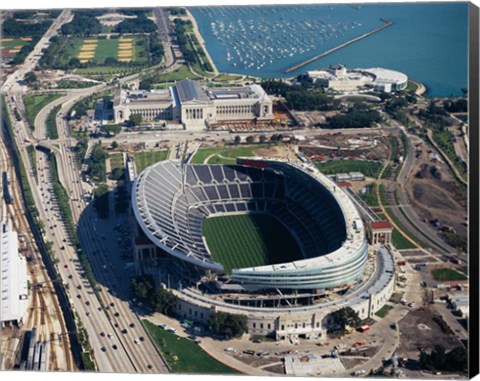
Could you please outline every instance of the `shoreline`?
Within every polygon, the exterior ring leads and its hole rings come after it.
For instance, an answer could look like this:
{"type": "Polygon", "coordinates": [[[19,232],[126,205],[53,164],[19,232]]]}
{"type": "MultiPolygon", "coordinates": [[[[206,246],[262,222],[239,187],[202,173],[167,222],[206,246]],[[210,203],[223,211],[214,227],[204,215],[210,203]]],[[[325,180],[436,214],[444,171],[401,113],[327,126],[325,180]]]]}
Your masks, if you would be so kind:
{"type": "Polygon", "coordinates": [[[206,47],[206,44],[201,34],[196,20],[192,13],[187,9],[189,8],[185,8],[188,17],[192,23],[193,29],[195,35],[202,47],[204,51],[206,56],[210,63],[213,69],[213,74],[214,72],[215,76],[219,75],[219,72],[217,68],[206,47]]]}

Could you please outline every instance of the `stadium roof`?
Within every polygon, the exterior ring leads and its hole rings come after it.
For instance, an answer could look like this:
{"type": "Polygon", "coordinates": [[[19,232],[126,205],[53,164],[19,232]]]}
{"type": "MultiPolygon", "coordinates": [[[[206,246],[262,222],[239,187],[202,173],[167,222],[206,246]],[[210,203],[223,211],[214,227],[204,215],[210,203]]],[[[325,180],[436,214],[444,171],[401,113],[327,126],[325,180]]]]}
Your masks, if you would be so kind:
{"type": "Polygon", "coordinates": [[[0,222],[0,263],[1,279],[0,283],[1,287],[0,292],[0,322],[22,321],[26,313],[28,305],[27,297],[28,293],[27,272],[25,258],[19,256],[18,251],[18,244],[17,233],[11,229],[10,224],[6,221],[0,222]]]}

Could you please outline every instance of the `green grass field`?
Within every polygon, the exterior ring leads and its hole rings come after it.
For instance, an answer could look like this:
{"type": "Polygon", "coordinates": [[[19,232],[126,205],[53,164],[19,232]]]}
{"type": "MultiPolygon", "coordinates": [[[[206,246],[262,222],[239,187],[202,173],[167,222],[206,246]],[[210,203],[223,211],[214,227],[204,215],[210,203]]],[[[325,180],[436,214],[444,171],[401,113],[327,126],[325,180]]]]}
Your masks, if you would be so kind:
{"type": "MultiPolygon", "coordinates": [[[[418,239],[418,237],[403,225],[398,218],[394,215],[392,210],[386,206],[385,210],[393,222],[410,238],[415,242],[422,247],[426,246],[422,241],[418,239]]],[[[404,238],[398,231],[395,234],[395,228],[392,234],[392,242],[397,249],[402,249],[415,248],[415,246],[409,241],[404,238]],[[399,246],[395,245],[396,241],[399,246]]]]}
{"type": "Polygon", "coordinates": [[[36,162],[36,151],[34,145],[28,145],[27,147],[27,151],[31,167],[35,178],[38,179],[38,176],[36,162]]]}
{"type": "Polygon", "coordinates": [[[432,274],[435,280],[440,281],[457,281],[466,280],[468,279],[466,275],[453,269],[445,268],[441,269],[436,269],[432,270],[432,274]]]}
{"type": "Polygon", "coordinates": [[[190,162],[192,164],[203,164],[204,162],[209,156],[214,155],[208,160],[208,164],[233,164],[236,162],[235,158],[240,157],[248,157],[255,156],[254,151],[264,148],[268,148],[268,145],[252,145],[250,146],[244,146],[222,147],[202,148],[197,151],[190,162]]]}
{"type": "MultiPolygon", "coordinates": [[[[394,247],[398,250],[409,249],[413,249],[417,247],[414,245],[409,241],[402,235],[400,234],[396,228],[393,228],[392,233],[392,243],[394,247]]],[[[382,213],[376,213],[379,218],[383,221],[387,221],[387,220],[386,216],[382,213]]]]}
{"type": "Polygon", "coordinates": [[[358,193],[358,195],[367,205],[372,206],[378,206],[378,201],[376,193],[376,190],[377,184],[373,183],[371,185],[367,187],[367,190],[365,194],[361,193],[358,193]]]}
{"type": "Polygon", "coordinates": [[[51,110],[47,117],[46,122],[46,126],[47,138],[50,139],[54,140],[59,138],[56,122],[56,116],[59,111],[60,111],[62,105],[58,105],[51,110]]]}
{"type": "Polygon", "coordinates": [[[182,65],[173,71],[163,74],[162,74],[157,77],[158,81],[158,83],[165,82],[169,82],[183,79],[187,78],[192,79],[199,79],[200,77],[195,75],[190,71],[189,67],[185,65],[182,65]]]}
{"type": "Polygon", "coordinates": [[[160,161],[166,160],[168,156],[168,150],[160,150],[162,151],[144,152],[139,152],[135,153],[134,161],[136,168],[138,174],[144,169],[149,166],[160,161]]]}
{"type": "Polygon", "coordinates": [[[143,324],[155,343],[157,347],[162,354],[169,365],[173,373],[196,374],[238,374],[239,372],[227,366],[213,358],[200,348],[198,344],[188,339],[178,336],[173,333],[162,329],[147,320],[143,320],[143,324]]]}
{"type": "Polygon", "coordinates": [[[242,79],[242,76],[240,75],[234,75],[226,74],[222,73],[213,78],[214,81],[224,82],[235,81],[242,79]]]}
{"type": "MultiPolygon", "coordinates": [[[[94,53],[94,58],[83,58],[94,64],[99,65],[104,65],[107,58],[112,58],[119,59],[119,46],[123,41],[117,38],[105,39],[98,39],[94,37],[89,38],[71,37],[65,37],[56,42],[55,48],[58,55],[53,65],[64,65],[68,63],[70,59],[75,58],[82,60],[81,52],[89,52],[86,50],[82,50],[82,46],[87,45],[96,46],[95,50],[88,50],[94,53]],[[88,41],[95,41],[95,44],[88,41]]],[[[146,44],[146,37],[140,36],[133,36],[131,42],[133,46],[132,62],[143,63],[148,63],[148,53],[145,48],[146,44]]],[[[125,41],[124,44],[129,44],[131,41],[125,41]]],[[[122,69],[120,67],[115,69],[122,69]]]]}
{"type": "Polygon", "coordinates": [[[389,305],[386,304],[379,310],[375,313],[375,315],[381,318],[384,318],[393,307],[389,305]]]}
{"type": "Polygon", "coordinates": [[[56,94],[29,94],[25,95],[23,99],[26,113],[27,115],[27,120],[31,128],[34,129],[34,122],[36,117],[40,110],[50,103],[59,98],[65,94],[54,93],[56,94]]]}
{"type": "Polygon", "coordinates": [[[122,168],[124,167],[123,158],[123,154],[121,153],[115,153],[110,155],[110,164],[112,172],[115,168],[122,168]]]}
{"type": "Polygon", "coordinates": [[[203,223],[202,229],[209,249],[215,261],[223,265],[227,273],[231,273],[231,269],[282,263],[303,259],[301,251],[295,240],[284,226],[275,217],[265,214],[242,214],[207,218],[203,223]]]}
{"type": "MultiPolygon", "coordinates": [[[[23,46],[28,44],[29,42],[30,41],[25,41],[20,38],[13,38],[12,41],[0,41],[0,49],[21,49],[23,46]]],[[[10,38],[9,38],[6,40],[10,40],[10,38]]]]}
{"type": "Polygon", "coordinates": [[[316,167],[324,174],[334,174],[339,173],[354,172],[358,171],[363,173],[367,177],[377,178],[382,168],[382,164],[380,163],[366,161],[352,160],[338,160],[322,163],[315,163],[316,167]]]}

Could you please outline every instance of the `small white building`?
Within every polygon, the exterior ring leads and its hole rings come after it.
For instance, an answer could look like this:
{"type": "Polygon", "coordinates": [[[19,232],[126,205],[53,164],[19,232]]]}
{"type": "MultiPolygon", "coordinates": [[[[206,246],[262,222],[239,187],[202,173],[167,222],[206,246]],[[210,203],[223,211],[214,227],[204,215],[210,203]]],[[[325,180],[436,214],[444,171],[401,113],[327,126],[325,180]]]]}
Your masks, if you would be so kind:
{"type": "Polygon", "coordinates": [[[1,275],[0,284],[0,321],[2,326],[13,324],[21,325],[27,313],[28,305],[28,288],[26,259],[19,255],[18,246],[18,237],[16,232],[12,229],[11,224],[5,220],[0,222],[0,271],[1,275]]]}

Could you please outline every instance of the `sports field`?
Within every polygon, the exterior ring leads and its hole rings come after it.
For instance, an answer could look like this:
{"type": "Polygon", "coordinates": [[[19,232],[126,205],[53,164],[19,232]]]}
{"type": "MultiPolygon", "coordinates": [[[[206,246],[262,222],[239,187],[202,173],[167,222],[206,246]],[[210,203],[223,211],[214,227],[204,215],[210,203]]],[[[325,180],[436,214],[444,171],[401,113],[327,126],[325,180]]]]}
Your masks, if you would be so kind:
{"type": "Polygon", "coordinates": [[[104,39],[93,37],[85,38],[73,37],[61,38],[56,42],[54,47],[55,53],[50,63],[53,67],[67,64],[71,58],[75,58],[79,59],[81,63],[92,63],[98,65],[107,65],[112,64],[106,59],[114,59],[120,62],[128,62],[147,63],[148,59],[148,53],[145,49],[146,43],[146,38],[142,36],[136,36],[129,38],[119,38],[104,39]]]}
{"type": "Polygon", "coordinates": [[[285,227],[273,216],[264,214],[242,214],[236,215],[209,217],[205,220],[202,227],[204,236],[213,259],[224,266],[226,272],[231,273],[232,269],[283,263],[303,259],[301,251],[293,237],[285,227]]]}
{"type": "Polygon", "coordinates": [[[18,53],[21,49],[22,47],[26,45],[32,41],[32,37],[24,37],[22,38],[4,38],[0,39],[0,50],[4,50],[9,53],[14,54],[18,53]]]}

